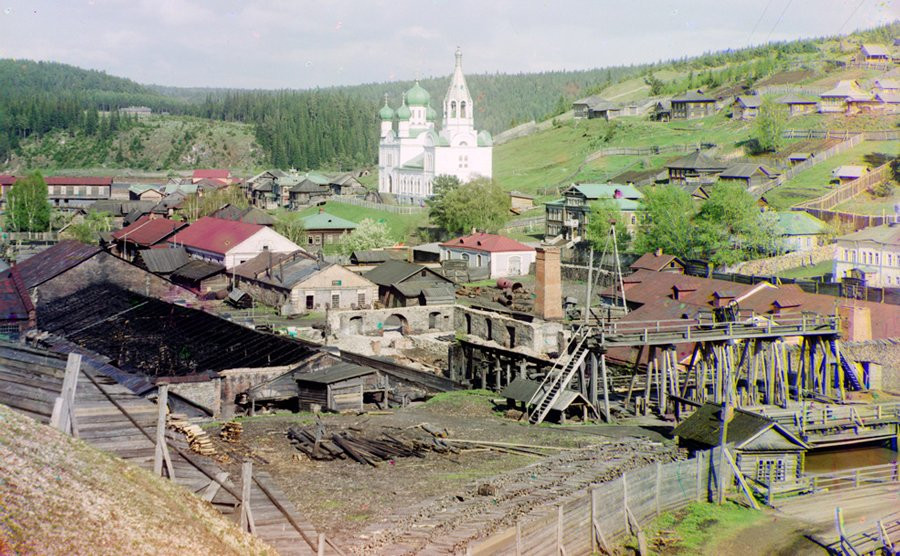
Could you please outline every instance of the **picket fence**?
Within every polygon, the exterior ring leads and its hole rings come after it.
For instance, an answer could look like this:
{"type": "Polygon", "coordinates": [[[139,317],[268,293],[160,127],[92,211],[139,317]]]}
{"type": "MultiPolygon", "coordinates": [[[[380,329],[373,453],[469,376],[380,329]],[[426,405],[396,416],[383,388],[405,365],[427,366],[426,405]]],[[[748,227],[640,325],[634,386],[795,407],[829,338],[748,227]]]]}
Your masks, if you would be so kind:
{"type": "MultiPolygon", "coordinates": [[[[696,501],[712,500],[716,497],[721,452],[716,449],[698,453],[694,459],[652,464],[624,474],[619,478],[590,487],[578,495],[522,518],[514,526],[481,540],[470,542],[466,553],[475,556],[499,555],[534,556],[550,554],[578,555],[596,553],[599,547],[612,554],[612,547],[664,512],[674,510],[696,501]]],[[[723,482],[727,490],[734,479],[730,466],[725,464],[723,482]]]]}
{"type": "MultiPolygon", "coordinates": [[[[749,191],[758,197],[763,195],[770,190],[781,185],[801,172],[806,170],[835,156],[855,147],[865,140],[865,136],[860,134],[845,136],[845,140],[817,154],[813,157],[790,167],[786,168],[782,174],[775,178],[759,186],[750,188],[749,191]]],[[[785,134],[786,138],[788,133],[786,130],[785,134]]]]}
{"type": "Polygon", "coordinates": [[[336,196],[332,197],[333,202],[353,205],[376,210],[388,212],[394,214],[417,214],[427,211],[426,207],[407,205],[388,205],[365,200],[357,197],[347,196],[336,196]]]}
{"type": "Polygon", "coordinates": [[[886,179],[890,170],[890,163],[881,166],[867,173],[859,178],[849,182],[822,196],[793,206],[791,210],[804,210],[808,208],[823,210],[828,210],[840,204],[853,198],[877,184],[886,179]]]}

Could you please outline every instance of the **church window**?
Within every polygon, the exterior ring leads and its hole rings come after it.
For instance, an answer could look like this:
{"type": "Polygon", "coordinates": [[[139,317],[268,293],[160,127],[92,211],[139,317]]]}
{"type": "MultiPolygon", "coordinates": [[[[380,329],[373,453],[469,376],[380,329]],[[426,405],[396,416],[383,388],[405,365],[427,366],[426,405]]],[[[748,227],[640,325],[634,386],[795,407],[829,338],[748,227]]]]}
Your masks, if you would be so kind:
{"type": "Polygon", "coordinates": [[[456,118],[456,109],[457,111],[456,103],[457,102],[453,101],[451,103],[451,118],[456,118]]]}
{"type": "Polygon", "coordinates": [[[466,118],[466,102],[462,101],[460,105],[460,117],[462,118],[466,118]]]}

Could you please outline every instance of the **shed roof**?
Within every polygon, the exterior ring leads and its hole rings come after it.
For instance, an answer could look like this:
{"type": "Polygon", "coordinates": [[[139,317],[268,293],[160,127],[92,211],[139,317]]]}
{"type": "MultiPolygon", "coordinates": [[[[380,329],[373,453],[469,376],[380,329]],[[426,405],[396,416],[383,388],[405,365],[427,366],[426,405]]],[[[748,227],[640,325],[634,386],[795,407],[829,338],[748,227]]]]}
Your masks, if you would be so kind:
{"type": "Polygon", "coordinates": [[[658,255],[654,251],[643,255],[628,267],[635,270],[642,269],[655,271],[659,271],[669,266],[673,262],[677,262],[680,266],[681,264],[680,260],[675,256],[662,253],[658,255]]]}
{"type": "Polygon", "coordinates": [[[394,259],[401,260],[405,260],[405,254],[401,252],[392,250],[363,250],[359,251],[354,251],[350,256],[351,262],[358,264],[369,264],[382,263],[386,261],[394,259]]]}
{"type": "Polygon", "coordinates": [[[861,44],[861,51],[864,52],[867,56],[890,57],[890,53],[888,51],[884,46],[875,44],[861,44]]]}
{"type": "Polygon", "coordinates": [[[225,271],[225,267],[221,264],[198,260],[192,260],[171,274],[173,278],[180,278],[192,281],[203,280],[210,277],[225,271]]]}
{"type": "Polygon", "coordinates": [[[326,385],[377,373],[376,369],[371,368],[349,363],[341,362],[320,370],[295,375],[296,382],[308,382],[326,385]]]}
{"type": "Polygon", "coordinates": [[[870,241],[887,245],[900,246],[900,225],[883,224],[879,226],[872,226],[835,238],[840,241],[870,241]]]}
{"type": "Polygon", "coordinates": [[[169,248],[151,249],[144,249],[139,252],[140,257],[149,272],[153,273],[166,274],[171,273],[187,264],[191,259],[183,247],[167,247],[169,248]]]}
{"type": "MultiPolygon", "coordinates": [[[[706,446],[713,447],[719,445],[721,434],[721,418],[722,406],[708,403],[698,408],[696,412],[686,419],[673,430],[673,434],[682,439],[706,446]]],[[[736,408],[732,420],[727,423],[727,441],[741,447],[767,430],[773,428],[800,450],[809,448],[804,442],[766,417],[736,408]]]]}
{"type": "Polygon", "coordinates": [[[900,81],[895,79],[887,78],[879,78],[874,81],[875,87],[883,89],[900,89],[900,81]]]}
{"type": "Polygon", "coordinates": [[[827,98],[831,97],[842,98],[847,98],[853,100],[866,100],[872,98],[869,94],[861,90],[857,81],[853,80],[840,80],[834,88],[820,94],[820,97],[827,98]]]}
{"type": "Polygon", "coordinates": [[[64,240],[51,247],[23,261],[16,266],[26,287],[31,289],[77,266],[103,250],[98,246],[87,245],[74,240],[64,240]]]}
{"type": "Polygon", "coordinates": [[[858,178],[862,176],[867,172],[867,168],[865,166],[853,165],[844,165],[834,169],[832,172],[832,177],[845,178],[858,178]]]}
{"type": "Polygon", "coordinates": [[[757,173],[761,173],[767,177],[772,178],[778,173],[761,165],[752,163],[738,163],[727,168],[719,174],[719,178],[727,179],[731,178],[736,179],[748,179],[757,173]]]}
{"type": "Polygon", "coordinates": [[[388,286],[400,283],[419,273],[424,272],[427,277],[448,283],[452,283],[449,279],[423,266],[410,263],[398,260],[390,260],[383,263],[362,275],[379,286],[388,286]]]}
{"type": "MultiPolygon", "coordinates": [[[[515,379],[503,389],[500,395],[506,398],[524,402],[528,402],[542,386],[541,382],[520,377],[515,379]]],[[[576,402],[586,405],[590,405],[589,401],[582,395],[574,390],[567,389],[562,391],[557,399],[551,407],[552,410],[563,411],[576,402]]],[[[542,391],[545,391],[549,386],[543,385],[542,391]]]]}
{"type": "Polygon", "coordinates": [[[697,151],[666,164],[666,168],[687,169],[719,170],[723,170],[727,168],[725,164],[708,156],[701,151],[697,151]]]}
{"type": "Polygon", "coordinates": [[[779,98],[778,102],[782,104],[817,104],[816,100],[805,98],[792,94],[790,94],[779,98]]]}
{"type": "Polygon", "coordinates": [[[735,102],[740,104],[746,108],[760,108],[762,101],[762,97],[755,95],[744,95],[736,97],[735,102]]]}
{"type": "Polygon", "coordinates": [[[318,212],[301,219],[306,230],[351,230],[357,227],[356,223],[330,214],[326,212],[318,212]]]}
{"type": "Polygon", "coordinates": [[[227,179],[231,177],[231,172],[226,169],[198,169],[193,171],[192,175],[193,179],[227,179]]]}
{"type": "Polygon", "coordinates": [[[704,94],[701,90],[692,90],[671,99],[672,103],[680,102],[685,103],[704,102],[702,103],[713,102],[716,100],[704,94]]]}

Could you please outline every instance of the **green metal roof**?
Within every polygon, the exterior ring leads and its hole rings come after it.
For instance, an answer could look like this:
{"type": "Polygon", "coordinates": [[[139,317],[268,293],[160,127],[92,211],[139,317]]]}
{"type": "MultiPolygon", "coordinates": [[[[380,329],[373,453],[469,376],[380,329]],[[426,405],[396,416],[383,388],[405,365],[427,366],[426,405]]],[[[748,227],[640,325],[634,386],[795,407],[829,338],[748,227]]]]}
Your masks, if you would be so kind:
{"type": "Polygon", "coordinates": [[[437,113],[435,109],[429,103],[426,109],[426,120],[429,121],[435,121],[437,117],[437,113]]]}
{"type": "Polygon", "coordinates": [[[590,200],[605,198],[613,199],[616,190],[620,191],[623,199],[641,199],[645,196],[633,186],[618,184],[613,184],[575,184],[569,189],[574,189],[583,194],[586,198],[590,200]]]}
{"type": "Polygon", "coordinates": [[[401,105],[397,110],[396,115],[399,120],[409,120],[411,116],[411,112],[409,108],[406,103],[406,98],[404,95],[403,101],[401,105]]]}
{"type": "Polygon", "coordinates": [[[338,230],[355,229],[357,224],[348,220],[343,219],[325,212],[321,212],[301,219],[306,230],[323,230],[327,229],[338,230]]]}
{"type": "Polygon", "coordinates": [[[424,168],[424,153],[420,154],[401,166],[401,168],[420,169],[424,168]]]}
{"type": "Polygon", "coordinates": [[[493,140],[491,135],[488,131],[484,130],[479,132],[477,136],[477,145],[481,147],[492,146],[493,144],[493,140]]]}
{"type": "Polygon", "coordinates": [[[382,120],[389,120],[393,119],[394,115],[394,111],[386,104],[380,109],[379,114],[382,120]]]}
{"type": "Polygon", "coordinates": [[[787,211],[777,213],[778,221],[778,228],[782,235],[794,236],[795,235],[814,235],[824,233],[826,229],[825,223],[819,219],[805,212],[799,211],[787,211]]]}

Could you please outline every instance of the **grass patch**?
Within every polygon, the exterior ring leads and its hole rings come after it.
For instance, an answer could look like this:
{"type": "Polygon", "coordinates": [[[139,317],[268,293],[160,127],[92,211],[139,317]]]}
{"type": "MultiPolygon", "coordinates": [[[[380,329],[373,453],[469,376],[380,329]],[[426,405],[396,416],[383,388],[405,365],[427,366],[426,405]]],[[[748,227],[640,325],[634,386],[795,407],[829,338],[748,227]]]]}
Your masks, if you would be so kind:
{"type": "Polygon", "coordinates": [[[900,203],[900,187],[894,185],[890,195],[882,197],[876,196],[868,192],[865,192],[847,201],[836,206],[834,210],[845,212],[868,215],[874,215],[879,216],[885,214],[893,214],[895,204],[900,203]]]}
{"type": "Polygon", "coordinates": [[[479,416],[488,416],[494,414],[492,399],[497,397],[497,394],[489,390],[475,389],[439,393],[425,402],[424,406],[431,410],[443,413],[479,416]]]}
{"type": "MultiPolygon", "coordinates": [[[[665,537],[676,542],[667,544],[667,553],[690,554],[699,554],[714,541],[732,536],[735,532],[754,523],[764,515],[762,512],[750,509],[731,502],[718,506],[714,504],[696,502],[674,512],[666,512],[645,528],[644,531],[651,544],[654,539],[665,537]]],[[[635,539],[629,546],[638,546],[635,539]]]]}
{"type": "Polygon", "coordinates": [[[834,169],[843,165],[865,165],[864,156],[870,153],[886,153],[894,155],[898,154],[898,143],[890,141],[876,142],[865,141],[853,148],[801,172],[783,184],[766,193],[766,197],[770,205],[777,210],[787,210],[795,204],[822,196],[835,188],[830,182],[832,178],[831,174],[834,169]]]}
{"type": "Polygon", "coordinates": [[[790,269],[777,273],[777,277],[795,279],[804,278],[808,278],[820,276],[832,272],[833,264],[831,260],[826,260],[811,266],[799,267],[790,269]]]}

